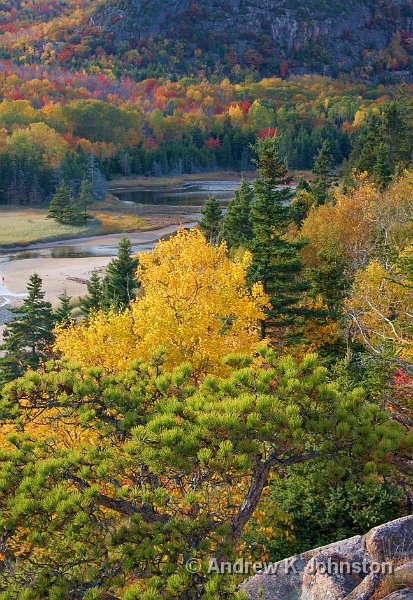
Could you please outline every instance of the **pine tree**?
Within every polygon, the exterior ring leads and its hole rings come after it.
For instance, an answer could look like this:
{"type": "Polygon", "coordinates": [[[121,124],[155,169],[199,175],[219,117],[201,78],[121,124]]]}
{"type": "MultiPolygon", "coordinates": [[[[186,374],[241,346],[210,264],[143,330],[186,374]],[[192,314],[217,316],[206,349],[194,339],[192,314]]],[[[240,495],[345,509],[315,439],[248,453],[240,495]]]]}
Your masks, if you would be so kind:
{"type": "Polygon", "coordinates": [[[385,105],[382,116],[382,122],[380,130],[381,139],[386,148],[389,162],[394,171],[395,167],[399,164],[411,160],[411,155],[406,152],[406,141],[411,139],[411,130],[409,126],[406,122],[406,115],[403,106],[404,102],[399,100],[394,100],[385,105]]]}
{"type": "Polygon", "coordinates": [[[42,280],[36,273],[30,277],[27,289],[27,296],[20,307],[10,309],[14,316],[13,320],[5,325],[4,341],[0,348],[4,355],[0,360],[0,381],[5,382],[10,381],[22,375],[27,368],[37,368],[42,359],[47,359],[46,349],[53,339],[54,319],[51,304],[43,299],[45,294],[42,290],[42,280]]]}
{"type": "Polygon", "coordinates": [[[87,285],[88,294],[80,300],[80,306],[83,313],[87,317],[92,312],[101,309],[103,305],[103,287],[102,280],[96,270],[93,270],[89,281],[87,285]]]}
{"type": "Polygon", "coordinates": [[[372,175],[373,175],[373,179],[377,186],[380,191],[384,191],[388,187],[392,180],[393,176],[393,169],[389,157],[389,153],[387,148],[385,144],[381,143],[377,149],[376,161],[374,165],[372,175]]]}
{"type": "Polygon", "coordinates": [[[377,149],[380,143],[379,123],[377,117],[373,116],[370,121],[364,143],[362,147],[358,161],[356,163],[356,168],[358,172],[363,172],[365,171],[371,174],[377,159],[377,149]]]}
{"type": "Polygon", "coordinates": [[[333,157],[331,154],[331,149],[329,141],[325,140],[315,161],[313,171],[315,177],[313,181],[312,191],[318,205],[325,204],[328,200],[330,191],[332,187],[336,182],[335,169],[335,162],[333,157]]]}
{"type": "Polygon", "coordinates": [[[81,184],[79,195],[77,202],[79,207],[79,209],[82,213],[82,217],[84,222],[88,221],[89,216],[87,212],[88,207],[93,203],[93,192],[92,185],[88,179],[84,179],[81,184]]]}
{"type": "Polygon", "coordinates": [[[138,265],[138,261],[133,255],[130,239],[123,235],[119,243],[118,252],[117,257],[110,262],[107,268],[103,283],[103,303],[106,308],[112,307],[116,310],[121,310],[127,307],[131,301],[136,297],[136,290],[138,286],[138,282],[136,276],[136,272],[138,265]]]}
{"type": "Polygon", "coordinates": [[[311,294],[315,300],[319,296],[321,296],[325,305],[328,309],[329,313],[333,318],[337,318],[341,315],[342,305],[346,292],[350,286],[349,278],[345,276],[346,261],[340,252],[337,242],[330,242],[317,253],[319,260],[319,266],[308,269],[308,276],[311,287],[311,294]]]}
{"type": "Polygon", "coordinates": [[[251,208],[251,215],[253,238],[250,243],[250,248],[253,254],[253,262],[249,272],[252,283],[262,281],[265,291],[270,297],[271,308],[267,310],[267,319],[262,324],[262,336],[266,336],[268,329],[289,325],[300,312],[296,306],[305,287],[301,280],[301,262],[298,251],[299,245],[286,240],[285,233],[290,220],[289,203],[292,197],[290,181],[284,161],[280,158],[274,138],[261,138],[254,147],[258,157],[256,161],[259,176],[254,183],[254,198],[251,208]]]}
{"type": "Polygon", "coordinates": [[[72,308],[70,302],[71,298],[67,294],[66,290],[61,294],[59,296],[60,304],[54,313],[55,322],[62,325],[69,324],[73,322],[71,315],[72,308]]]}
{"type": "Polygon", "coordinates": [[[211,197],[205,202],[202,212],[202,218],[199,222],[199,226],[203,232],[208,241],[212,244],[216,243],[218,241],[220,226],[222,219],[222,211],[219,202],[215,197],[211,197]]]}
{"type": "Polygon", "coordinates": [[[228,205],[225,216],[222,221],[220,236],[227,242],[228,248],[235,248],[247,246],[248,242],[252,239],[251,210],[251,205],[253,198],[253,191],[250,185],[246,180],[242,180],[239,189],[235,192],[235,196],[228,205]]]}
{"type": "Polygon", "coordinates": [[[47,218],[53,219],[62,224],[66,224],[71,222],[71,213],[72,211],[71,206],[72,200],[69,188],[65,181],[62,181],[57,188],[55,193],[50,203],[47,218]]]}
{"type": "Polygon", "coordinates": [[[94,200],[101,200],[105,198],[107,192],[107,188],[106,181],[102,173],[98,167],[96,163],[95,157],[92,152],[88,157],[87,168],[87,177],[92,187],[92,192],[94,200]]]}

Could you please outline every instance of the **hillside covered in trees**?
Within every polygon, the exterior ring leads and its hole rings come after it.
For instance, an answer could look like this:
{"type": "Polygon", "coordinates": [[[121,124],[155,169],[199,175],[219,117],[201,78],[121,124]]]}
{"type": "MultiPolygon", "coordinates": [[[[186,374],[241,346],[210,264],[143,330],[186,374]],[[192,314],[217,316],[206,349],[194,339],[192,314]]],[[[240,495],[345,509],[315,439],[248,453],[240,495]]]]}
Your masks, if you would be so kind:
{"type": "MultiPolygon", "coordinates": [[[[162,238],[152,250],[134,254],[130,239],[121,237],[117,254],[102,272],[93,268],[98,257],[92,251],[85,256],[40,254],[38,263],[87,261],[84,296],[74,302],[64,289],[53,307],[38,273],[31,273],[25,294],[14,294],[0,348],[0,600],[246,600],[240,585],[250,572],[211,571],[211,564],[274,561],[357,534],[413,512],[413,163],[412,4],[408,0],[335,2],[182,0],[172,2],[128,0],[4,0],[0,5],[0,241],[3,215],[29,215],[34,207],[61,226],[83,227],[90,218],[91,206],[107,196],[107,180],[115,176],[152,176],[225,170],[249,171],[224,209],[216,197],[207,199],[197,225],[162,238]]],[[[380,585],[362,599],[384,597],[380,585]]],[[[413,591],[411,563],[405,584],[413,591]]],[[[376,574],[368,563],[366,579],[376,574]]],[[[21,275],[18,259],[11,266],[21,275]]]]}
{"type": "Polygon", "coordinates": [[[94,199],[105,194],[104,180],[117,175],[158,176],[218,170],[252,170],[254,158],[249,147],[260,137],[276,132],[289,169],[310,170],[323,143],[328,141],[335,164],[342,175],[373,168],[379,157],[392,173],[397,162],[408,163],[412,145],[408,132],[412,122],[411,75],[412,5],[410,1],[352,2],[344,7],[340,3],[272,1],[259,6],[247,0],[233,2],[191,1],[164,2],[68,0],[45,3],[40,0],[29,2],[3,2],[0,6],[0,199],[0,204],[39,206],[49,202],[61,183],[69,187],[69,194],[77,199],[84,179],[92,185],[94,199]],[[389,134],[396,142],[388,144],[389,134]]]}
{"type": "Polygon", "coordinates": [[[250,0],[180,0],[173,2],[162,0],[71,0],[48,2],[38,0],[31,2],[3,2],[0,11],[1,57],[18,61],[23,54],[28,62],[72,68],[85,67],[89,72],[112,71],[116,76],[127,75],[137,79],[164,76],[175,78],[190,75],[212,77],[228,76],[239,82],[248,74],[266,76],[313,73],[337,76],[343,72],[370,79],[391,80],[393,76],[407,76],[412,60],[412,28],[413,6],[411,0],[351,0],[347,4],[337,1],[270,0],[263,4],[250,0]]]}
{"type": "Polygon", "coordinates": [[[360,172],[372,169],[378,160],[386,163],[391,175],[397,164],[409,164],[413,143],[410,132],[413,118],[413,105],[410,86],[381,86],[341,82],[318,76],[305,76],[288,80],[273,78],[254,83],[232,84],[226,79],[217,84],[194,80],[167,81],[152,79],[139,83],[131,81],[113,81],[105,76],[88,76],[73,72],[43,72],[42,79],[32,78],[37,69],[12,67],[0,82],[0,120],[2,144],[0,151],[0,204],[41,205],[49,201],[60,183],[65,182],[74,196],[78,196],[83,178],[93,181],[93,196],[98,198],[105,194],[105,181],[115,174],[155,176],[203,172],[219,169],[249,170],[253,168],[252,144],[261,137],[277,133],[281,150],[290,169],[312,169],[316,157],[324,142],[329,142],[334,162],[344,175],[354,168],[360,172]]]}

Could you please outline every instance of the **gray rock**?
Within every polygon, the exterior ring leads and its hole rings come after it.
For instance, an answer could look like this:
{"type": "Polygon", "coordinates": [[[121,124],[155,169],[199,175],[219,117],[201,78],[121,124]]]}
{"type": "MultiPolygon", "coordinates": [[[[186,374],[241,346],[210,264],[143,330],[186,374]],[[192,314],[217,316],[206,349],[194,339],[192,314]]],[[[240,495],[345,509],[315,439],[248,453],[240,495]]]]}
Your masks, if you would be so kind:
{"type": "Polygon", "coordinates": [[[383,600],[413,600],[413,591],[407,588],[400,590],[392,593],[384,598],[383,600]]]}
{"type": "Polygon", "coordinates": [[[379,562],[396,561],[402,561],[406,562],[413,558],[413,515],[411,515],[376,527],[364,536],[363,543],[366,550],[371,557],[373,561],[379,562]]]}
{"type": "Polygon", "coordinates": [[[352,572],[352,559],[350,562],[347,557],[334,553],[330,555],[315,555],[307,565],[304,571],[302,586],[302,590],[300,600],[341,600],[344,598],[358,586],[361,580],[360,576],[352,572]]]}
{"type": "Polygon", "coordinates": [[[401,591],[391,594],[386,600],[413,600],[412,592],[408,589],[413,587],[413,515],[376,527],[363,537],[358,536],[309,551],[297,556],[274,564],[270,570],[251,577],[239,587],[247,593],[248,600],[306,600],[371,600],[380,590],[388,594],[399,587],[401,591]],[[373,563],[388,563],[377,571],[373,568],[373,563]]]}
{"type": "Polygon", "coordinates": [[[254,600],[258,598],[264,600],[299,600],[302,586],[303,573],[308,560],[297,556],[290,559],[274,563],[269,571],[253,576],[247,580],[241,585],[241,589],[246,592],[249,599],[254,600]]]}
{"type": "Polygon", "coordinates": [[[386,596],[383,600],[413,600],[413,591],[408,588],[404,588],[404,590],[400,590],[396,592],[393,592],[390,596],[386,596]]]}
{"type": "Polygon", "coordinates": [[[273,564],[269,572],[265,572],[251,577],[239,587],[246,592],[249,600],[255,600],[259,598],[263,600],[300,600],[302,591],[305,570],[310,560],[314,557],[327,557],[335,553],[350,561],[355,560],[362,562],[363,558],[366,556],[363,548],[361,536],[354,536],[354,537],[303,553],[303,554],[273,564]]]}

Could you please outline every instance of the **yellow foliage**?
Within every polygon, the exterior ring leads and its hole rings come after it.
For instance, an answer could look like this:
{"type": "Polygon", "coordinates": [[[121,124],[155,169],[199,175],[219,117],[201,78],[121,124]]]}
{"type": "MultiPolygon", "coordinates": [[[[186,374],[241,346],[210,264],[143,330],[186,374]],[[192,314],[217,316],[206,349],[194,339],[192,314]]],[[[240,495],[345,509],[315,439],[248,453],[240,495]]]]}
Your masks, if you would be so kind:
{"type": "MultiPolygon", "coordinates": [[[[309,344],[299,349],[301,353],[316,352],[321,348],[327,344],[333,344],[337,342],[340,337],[340,323],[332,318],[328,317],[320,318],[316,316],[304,319],[303,334],[306,339],[309,340],[309,344]]],[[[309,299],[304,304],[306,309],[315,313],[322,310],[327,311],[327,307],[320,295],[315,300],[309,299]]]]}
{"type": "Polygon", "coordinates": [[[411,334],[411,315],[413,303],[413,294],[411,283],[405,278],[392,275],[377,261],[373,259],[364,270],[360,270],[356,275],[351,295],[347,303],[347,308],[355,328],[355,336],[361,338],[366,345],[375,353],[390,343],[394,345],[398,351],[399,356],[410,361],[413,354],[413,340],[411,334]]]}
{"type": "Polygon", "coordinates": [[[360,176],[355,189],[349,194],[337,193],[336,204],[319,206],[312,209],[303,224],[301,233],[310,242],[303,248],[303,256],[306,266],[317,267],[320,263],[319,252],[334,243],[342,255],[348,259],[348,269],[351,276],[356,270],[365,266],[367,259],[376,251],[378,240],[386,243],[402,251],[412,238],[413,221],[411,217],[413,213],[413,198],[411,191],[413,180],[413,173],[408,171],[385,192],[381,194],[367,179],[365,173],[360,176]]]}
{"type": "Polygon", "coordinates": [[[160,241],[152,253],[140,253],[139,260],[138,278],[141,284],[141,295],[124,314],[97,314],[87,323],[57,332],[56,348],[71,360],[84,366],[101,365],[108,372],[119,372],[134,359],[149,360],[161,345],[166,349],[168,366],[176,365],[189,360],[197,373],[222,372],[221,358],[231,353],[250,353],[259,341],[259,321],[264,317],[263,309],[269,303],[261,284],[256,284],[250,292],[246,284],[247,269],[251,263],[251,256],[248,252],[240,260],[229,260],[225,243],[217,248],[209,245],[199,230],[186,231],[181,229],[177,235],[166,241],[160,241]]]}

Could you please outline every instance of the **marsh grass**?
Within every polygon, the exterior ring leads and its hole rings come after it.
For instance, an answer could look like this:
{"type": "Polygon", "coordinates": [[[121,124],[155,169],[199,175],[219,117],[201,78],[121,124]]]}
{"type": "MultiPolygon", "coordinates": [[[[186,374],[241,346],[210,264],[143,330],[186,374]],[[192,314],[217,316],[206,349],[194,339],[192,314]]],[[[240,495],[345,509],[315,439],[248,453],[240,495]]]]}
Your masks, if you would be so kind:
{"type": "Polygon", "coordinates": [[[88,224],[81,226],[62,225],[51,219],[47,219],[47,209],[21,209],[1,208],[0,213],[0,246],[26,245],[32,243],[108,234],[113,233],[137,231],[143,228],[144,220],[138,216],[127,212],[121,213],[111,210],[104,210],[92,211],[92,220],[88,224]]]}

